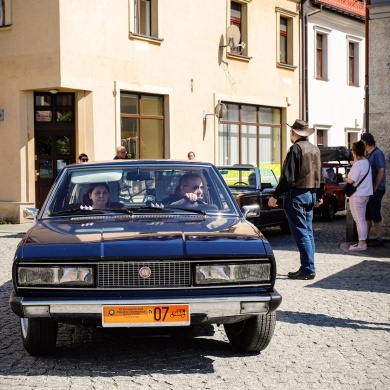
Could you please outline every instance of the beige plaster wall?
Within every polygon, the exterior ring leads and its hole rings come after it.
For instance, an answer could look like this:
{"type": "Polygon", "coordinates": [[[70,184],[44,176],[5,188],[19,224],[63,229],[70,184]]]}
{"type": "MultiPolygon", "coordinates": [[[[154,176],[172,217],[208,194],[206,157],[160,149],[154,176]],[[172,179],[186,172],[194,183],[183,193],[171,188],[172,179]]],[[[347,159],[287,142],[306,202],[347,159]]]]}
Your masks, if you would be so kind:
{"type": "MultiPolygon", "coordinates": [[[[170,91],[169,99],[174,111],[166,127],[170,142],[166,157],[185,158],[188,150],[196,149],[198,159],[215,162],[214,145],[217,122],[209,116],[205,135],[203,131],[203,110],[213,111],[216,104],[215,94],[219,94],[232,101],[255,100],[257,104],[273,104],[286,107],[286,95],[291,96],[294,106],[290,108],[289,120],[293,121],[298,116],[299,98],[299,70],[291,71],[276,68],[276,53],[275,6],[281,4],[292,11],[296,11],[296,4],[286,1],[269,1],[261,8],[251,3],[250,21],[251,37],[249,55],[253,57],[249,62],[227,59],[223,48],[223,62],[219,63],[219,42],[226,29],[226,0],[163,2],[159,37],[165,39],[160,45],[138,40],[129,39],[130,22],[128,1],[120,1],[107,12],[105,1],[90,0],[81,2],[75,1],[60,2],[61,26],[61,85],[65,88],[84,89],[93,92],[93,110],[92,117],[94,136],[92,140],[96,159],[111,159],[120,138],[117,110],[120,89],[149,92],[170,91]],[[262,17],[265,8],[269,14],[266,18],[262,17]],[[93,6],[94,18],[88,17],[93,6]],[[114,97],[115,84],[117,93],[114,97]]],[[[295,45],[295,57],[298,66],[299,47],[295,45]]],[[[298,17],[296,21],[298,33],[298,17]]]]}

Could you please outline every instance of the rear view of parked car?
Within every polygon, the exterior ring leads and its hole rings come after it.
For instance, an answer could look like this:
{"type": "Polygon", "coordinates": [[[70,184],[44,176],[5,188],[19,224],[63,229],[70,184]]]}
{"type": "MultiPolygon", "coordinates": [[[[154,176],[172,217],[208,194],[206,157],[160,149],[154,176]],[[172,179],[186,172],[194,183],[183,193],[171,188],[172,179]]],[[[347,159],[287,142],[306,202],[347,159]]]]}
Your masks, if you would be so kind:
{"type": "Polygon", "coordinates": [[[320,207],[314,209],[314,213],[317,215],[321,215],[326,221],[332,221],[335,217],[335,213],[346,210],[346,203],[345,188],[346,184],[343,180],[343,176],[345,176],[349,170],[351,166],[350,162],[353,158],[350,150],[344,147],[321,147],[322,175],[322,184],[324,192],[323,197],[323,202],[320,207]]]}
{"type": "MultiPolygon", "coordinates": [[[[276,321],[276,310],[282,298],[275,289],[276,263],[270,244],[253,224],[244,218],[225,182],[213,164],[193,162],[118,160],[110,162],[67,165],[59,174],[41,210],[25,210],[35,218],[35,224],[25,235],[17,247],[12,268],[13,290],[10,297],[10,307],[20,319],[21,336],[25,349],[32,355],[50,354],[55,351],[59,323],[83,324],[107,328],[114,327],[137,328],[152,327],[163,328],[182,327],[186,328],[207,324],[222,324],[233,347],[242,352],[257,352],[266,348],[272,339],[276,321]]],[[[257,205],[249,204],[242,207],[247,218],[257,218],[260,212],[257,205]]]]}
{"type": "Polygon", "coordinates": [[[260,229],[266,227],[279,226],[283,234],[290,234],[290,228],[283,207],[283,196],[280,200],[279,208],[272,208],[268,206],[268,200],[274,194],[275,188],[278,183],[276,176],[272,170],[267,168],[260,168],[249,165],[235,165],[233,166],[219,166],[218,168],[240,208],[247,205],[258,205],[260,210],[259,215],[249,219],[252,223],[260,229]]]}

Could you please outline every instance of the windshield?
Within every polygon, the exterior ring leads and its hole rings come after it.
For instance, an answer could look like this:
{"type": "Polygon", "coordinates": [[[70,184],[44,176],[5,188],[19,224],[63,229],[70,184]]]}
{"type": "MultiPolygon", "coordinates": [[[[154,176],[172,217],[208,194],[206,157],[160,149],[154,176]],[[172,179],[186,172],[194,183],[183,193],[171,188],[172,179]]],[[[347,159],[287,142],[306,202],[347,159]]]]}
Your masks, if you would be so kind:
{"type": "Polygon", "coordinates": [[[171,212],[175,210],[208,213],[237,213],[236,207],[229,191],[213,166],[174,165],[170,164],[158,163],[151,165],[128,162],[121,165],[105,164],[86,166],[85,164],[66,167],[51,191],[42,213],[43,217],[62,215],[69,215],[73,213],[103,213],[108,212],[131,213],[150,212],[150,209],[167,212],[171,212]]]}
{"type": "Polygon", "coordinates": [[[246,189],[250,190],[255,188],[258,189],[273,188],[279,183],[274,173],[271,169],[267,168],[263,168],[249,167],[245,168],[241,167],[218,167],[219,170],[225,181],[230,188],[242,187],[242,189],[246,189]]]}

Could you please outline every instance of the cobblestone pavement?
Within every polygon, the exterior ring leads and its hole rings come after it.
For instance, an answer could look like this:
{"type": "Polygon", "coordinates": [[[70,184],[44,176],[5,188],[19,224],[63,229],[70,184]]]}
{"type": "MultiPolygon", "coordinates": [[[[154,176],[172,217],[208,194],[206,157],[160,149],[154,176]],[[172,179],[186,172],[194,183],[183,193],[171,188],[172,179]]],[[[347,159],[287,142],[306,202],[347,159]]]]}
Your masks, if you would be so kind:
{"type": "Polygon", "coordinates": [[[357,254],[348,252],[343,242],[345,235],[345,215],[332,222],[315,221],[317,277],[311,281],[293,281],[286,277],[287,272],[298,268],[299,258],[291,237],[281,235],[278,229],[265,229],[264,233],[271,243],[277,259],[278,271],[276,287],[283,297],[273,340],[263,353],[246,355],[232,351],[222,328],[215,327],[215,335],[192,338],[180,337],[135,336],[128,329],[95,329],[64,325],[60,326],[56,355],[48,357],[31,357],[24,351],[19,333],[18,319],[9,309],[8,300],[11,289],[11,263],[16,246],[21,237],[17,229],[9,231],[0,230],[0,281],[1,285],[0,362],[0,389],[69,389],[73,390],[102,389],[257,389],[390,389],[390,334],[389,305],[390,281],[390,243],[379,250],[375,248],[357,254]]]}

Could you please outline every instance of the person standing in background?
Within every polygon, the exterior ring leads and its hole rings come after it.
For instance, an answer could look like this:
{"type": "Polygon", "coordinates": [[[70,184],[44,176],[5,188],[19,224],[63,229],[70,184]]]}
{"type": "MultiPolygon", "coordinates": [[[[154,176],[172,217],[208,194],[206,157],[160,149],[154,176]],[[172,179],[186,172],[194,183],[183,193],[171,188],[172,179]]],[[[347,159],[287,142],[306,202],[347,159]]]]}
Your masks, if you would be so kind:
{"type": "Polygon", "coordinates": [[[355,251],[362,251],[367,250],[366,237],[367,237],[366,208],[369,197],[373,194],[372,181],[370,173],[370,164],[364,156],[365,148],[363,141],[359,141],[353,144],[352,151],[354,158],[354,162],[349,172],[347,177],[342,180],[345,182],[357,186],[356,190],[348,199],[351,212],[352,215],[357,227],[359,242],[350,246],[348,250],[355,251]]]}
{"type": "Polygon", "coordinates": [[[370,163],[371,167],[373,187],[373,192],[368,201],[366,211],[367,235],[367,246],[371,247],[384,246],[384,241],[382,235],[382,220],[381,211],[382,199],[385,193],[386,185],[386,162],[384,154],[376,145],[375,139],[371,133],[363,133],[361,139],[364,144],[366,153],[366,157],[370,163]],[[376,239],[370,239],[369,236],[372,225],[374,225],[376,235],[376,239]]]}
{"type": "Polygon", "coordinates": [[[79,163],[84,163],[89,161],[89,159],[87,155],[88,154],[82,153],[80,153],[79,157],[78,155],[79,163]]]}
{"type": "Polygon", "coordinates": [[[188,160],[194,160],[195,158],[195,153],[191,151],[189,151],[187,157],[188,155],[188,160]]]}
{"type": "Polygon", "coordinates": [[[127,151],[125,147],[123,146],[118,146],[116,149],[116,154],[113,159],[115,160],[120,159],[127,159],[127,151]]]}
{"type": "Polygon", "coordinates": [[[273,196],[269,199],[268,204],[271,207],[277,207],[278,200],[281,195],[285,194],[283,203],[286,216],[290,226],[291,232],[300,253],[300,267],[298,271],[288,273],[288,278],[302,280],[314,279],[316,275],[315,260],[315,244],[312,224],[313,218],[313,208],[318,206],[322,203],[321,176],[321,166],[320,151],[318,147],[310,143],[307,138],[314,133],[314,129],[309,128],[307,122],[300,120],[296,120],[290,130],[290,139],[293,144],[290,148],[283,165],[280,179],[273,196]]]}

